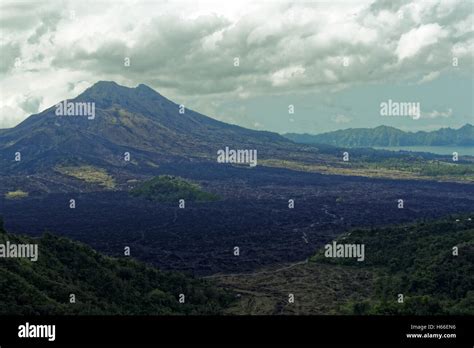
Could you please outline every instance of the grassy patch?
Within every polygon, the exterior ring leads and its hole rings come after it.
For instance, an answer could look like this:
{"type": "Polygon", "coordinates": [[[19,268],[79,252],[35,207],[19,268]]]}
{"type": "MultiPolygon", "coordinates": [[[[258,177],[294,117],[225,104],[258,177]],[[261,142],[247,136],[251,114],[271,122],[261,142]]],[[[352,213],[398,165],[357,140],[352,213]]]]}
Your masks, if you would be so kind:
{"type": "Polygon", "coordinates": [[[108,189],[113,189],[116,184],[114,179],[103,169],[94,167],[92,166],[87,165],[83,166],[76,166],[78,167],[66,166],[57,167],[54,169],[64,175],[70,176],[88,183],[97,184],[102,186],[108,189]]]}
{"type": "Polygon", "coordinates": [[[474,165],[470,164],[460,164],[451,162],[447,162],[435,160],[401,160],[389,159],[391,160],[386,160],[376,163],[360,163],[359,165],[366,168],[377,169],[383,169],[394,170],[416,174],[422,177],[443,178],[449,179],[450,178],[454,178],[466,181],[474,181],[474,165]]]}
{"type": "Polygon", "coordinates": [[[400,160],[384,161],[372,163],[372,162],[355,161],[351,162],[328,162],[328,164],[310,164],[293,161],[272,159],[258,161],[260,165],[271,167],[284,168],[300,171],[328,174],[359,176],[379,178],[402,179],[418,179],[470,183],[474,183],[474,166],[469,164],[456,164],[438,161],[423,161],[411,162],[400,160]]]}
{"type": "Polygon", "coordinates": [[[5,196],[8,199],[21,199],[29,196],[28,192],[25,192],[21,190],[17,190],[15,191],[11,191],[6,193],[5,196]]]}

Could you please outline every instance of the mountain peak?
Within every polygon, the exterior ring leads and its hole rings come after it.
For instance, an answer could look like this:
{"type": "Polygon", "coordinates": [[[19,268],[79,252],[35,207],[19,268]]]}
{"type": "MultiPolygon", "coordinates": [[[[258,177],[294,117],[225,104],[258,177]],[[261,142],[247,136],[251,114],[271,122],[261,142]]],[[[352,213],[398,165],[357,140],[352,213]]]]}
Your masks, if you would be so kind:
{"type": "Polygon", "coordinates": [[[144,84],[139,84],[136,88],[136,89],[141,90],[143,90],[152,91],[156,93],[156,91],[150,87],[144,84]]]}
{"type": "MultiPolygon", "coordinates": [[[[376,127],[373,129],[382,130],[389,130],[402,131],[392,126],[382,125],[376,127]]],[[[369,130],[371,129],[369,128],[365,128],[369,130]]]]}
{"type": "Polygon", "coordinates": [[[86,91],[90,90],[97,91],[111,92],[111,91],[123,89],[128,89],[130,88],[120,85],[113,81],[105,81],[101,80],[93,84],[93,85],[86,89],[86,91]]]}
{"type": "Polygon", "coordinates": [[[118,84],[114,81],[99,80],[101,81],[97,81],[92,87],[112,86],[115,86],[124,87],[118,84]]]}
{"type": "Polygon", "coordinates": [[[114,81],[110,81],[100,80],[102,81],[98,81],[90,87],[87,89],[102,90],[107,90],[109,91],[115,89],[133,91],[143,91],[152,92],[156,94],[158,94],[155,90],[148,86],[144,84],[139,84],[138,86],[134,87],[130,87],[124,86],[119,84],[114,81]]]}
{"type": "Polygon", "coordinates": [[[126,92],[131,89],[127,87],[120,85],[113,81],[99,81],[94,84],[85,90],[80,96],[89,97],[100,95],[100,96],[118,94],[126,92]]]}
{"type": "Polygon", "coordinates": [[[147,85],[141,84],[135,87],[129,87],[118,84],[113,81],[98,81],[86,90],[75,99],[79,101],[95,101],[96,107],[105,108],[115,104],[125,106],[137,110],[143,110],[145,104],[158,103],[171,103],[171,102],[147,85]]]}

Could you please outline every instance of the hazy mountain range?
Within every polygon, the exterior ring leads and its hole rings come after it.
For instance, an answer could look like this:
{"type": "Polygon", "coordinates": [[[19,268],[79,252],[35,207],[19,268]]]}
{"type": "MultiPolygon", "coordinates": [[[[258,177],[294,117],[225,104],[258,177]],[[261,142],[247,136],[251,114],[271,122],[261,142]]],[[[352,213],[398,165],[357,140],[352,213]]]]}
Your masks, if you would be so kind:
{"type": "Polygon", "coordinates": [[[412,132],[405,132],[396,128],[383,125],[375,128],[362,128],[339,130],[315,135],[290,133],[283,135],[296,143],[319,144],[327,144],[335,146],[360,147],[385,146],[474,146],[474,126],[467,124],[458,129],[444,128],[434,131],[428,132],[424,131],[412,132]]]}

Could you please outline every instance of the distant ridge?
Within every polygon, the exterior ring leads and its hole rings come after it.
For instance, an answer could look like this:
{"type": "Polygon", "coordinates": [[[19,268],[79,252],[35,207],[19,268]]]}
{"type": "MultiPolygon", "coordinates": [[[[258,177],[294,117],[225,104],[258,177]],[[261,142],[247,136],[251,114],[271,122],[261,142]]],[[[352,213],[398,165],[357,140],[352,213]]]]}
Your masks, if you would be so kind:
{"type": "Polygon", "coordinates": [[[396,128],[383,125],[375,128],[353,128],[314,135],[292,133],[284,134],[285,137],[297,143],[316,144],[327,144],[335,146],[361,147],[384,146],[474,146],[474,126],[467,124],[458,129],[444,128],[434,131],[428,132],[424,131],[412,132],[405,132],[396,128]]]}

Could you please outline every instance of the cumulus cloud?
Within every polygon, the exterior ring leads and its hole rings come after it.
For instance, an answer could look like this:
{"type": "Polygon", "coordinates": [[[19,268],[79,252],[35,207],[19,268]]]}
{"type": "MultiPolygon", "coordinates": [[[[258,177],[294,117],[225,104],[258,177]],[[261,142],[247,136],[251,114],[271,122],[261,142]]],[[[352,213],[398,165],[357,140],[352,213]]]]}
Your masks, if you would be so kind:
{"type": "Polygon", "coordinates": [[[349,117],[342,114],[338,114],[333,117],[333,121],[336,123],[340,124],[349,123],[352,119],[349,117]]]}
{"type": "Polygon", "coordinates": [[[24,100],[19,103],[19,105],[26,113],[31,114],[37,113],[39,111],[39,107],[41,102],[43,98],[41,97],[34,97],[26,96],[24,100]]]}
{"type": "Polygon", "coordinates": [[[20,47],[19,43],[11,42],[0,44],[0,50],[2,54],[0,61],[0,73],[5,73],[14,68],[20,64],[20,47]]]}
{"type": "Polygon", "coordinates": [[[271,79],[273,87],[274,86],[280,86],[284,85],[289,84],[296,79],[303,77],[305,72],[305,68],[301,66],[290,66],[292,67],[285,68],[277,71],[271,75],[271,79]]]}
{"type": "Polygon", "coordinates": [[[419,85],[420,84],[432,81],[434,80],[440,76],[440,72],[438,71],[435,71],[431,72],[422,77],[423,78],[419,81],[419,85]]]}
{"type": "Polygon", "coordinates": [[[439,39],[447,35],[445,31],[441,27],[439,24],[435,23],[433,24],[429,24],[423,25],[417,28],[412,29],[406,33],[403,34],[400,39],[396,51],[399,61],[416,55],[423,48],[430,45],[437,43],[439,39]]]}
{"type": "Polygon", "coordinates": [[[433,111],[428,112],[424,112],[421,114],[421,118],[429,119],[442,118],[447,118],[452,116],[453,115],[453,111],[452,108],[450,108],[445,111],[431,110],[433,111]]]}

